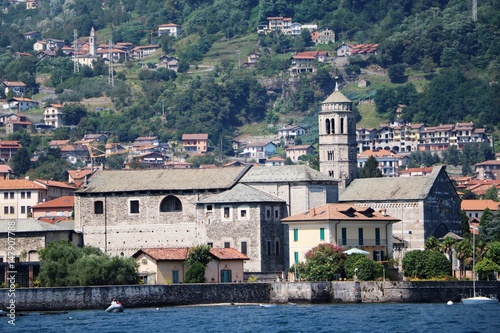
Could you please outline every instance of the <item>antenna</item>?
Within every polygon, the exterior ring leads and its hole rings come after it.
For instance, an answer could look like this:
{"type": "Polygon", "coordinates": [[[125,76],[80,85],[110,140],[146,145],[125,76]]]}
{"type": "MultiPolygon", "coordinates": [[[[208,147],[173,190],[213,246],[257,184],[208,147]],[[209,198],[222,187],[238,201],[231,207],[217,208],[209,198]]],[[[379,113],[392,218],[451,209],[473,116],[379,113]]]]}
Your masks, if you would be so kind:
{"type": "Polygon", "coordinates": [[[108,85],[112,87],[114,87],[113,65],[113,55],[112,46],[112,42],[110,39],[109,43],[108,54],[108,67],[109,71],[108,76],[108,85]]]}
{"type": "Polygon", "coordinates": [[[74,69],[74,73],[78,73],[79,71],[78,51],[78,40],[77,29],[74,29],[74,38],[73,51],[74,69]]]}

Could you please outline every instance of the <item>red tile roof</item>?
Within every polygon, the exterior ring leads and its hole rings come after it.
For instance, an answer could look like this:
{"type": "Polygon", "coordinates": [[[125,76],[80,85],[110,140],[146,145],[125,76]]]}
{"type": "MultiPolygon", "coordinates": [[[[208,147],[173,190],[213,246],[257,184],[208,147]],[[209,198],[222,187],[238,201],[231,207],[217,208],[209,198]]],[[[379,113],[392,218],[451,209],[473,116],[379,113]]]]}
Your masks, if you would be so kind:
{"type": "Polygon", "coordinates": [[[32,181],[23,179],[21,180],[0,180],[0,190],[8,190],[25,189],[29,189],[44,190],[46,189],[42,186],[38,185],[32,181]]]}
{"type": "Polygon", "coordinates": [[[235,249],[231,248],[210,248],[210,253],[215,257],[220,260],[249,260],[250,258],[235,249]]]}
{"type": "Polygon", "coordinates": [[[137,257],[141,252],[149,256],[153,259],[158,261],[161,260],[179,260],[183,261],[187,258],[190,248],[186,247],[182,248],[142,248],[133,255],[133,257],[137,257]]]}
{"type": "Polygon", "coordinates": [[[494,211],[498,210],[498,208],[500,204],[500,202],[496,202],[492,200],[462,200],[461,203],[461,210],[467,211],[474,210],[482,211],[486,209],[487,208],[490,210],[494,210],[494,211]]]}
{"type": "Polygon", "coordinates": [[[33,209],[48,208],[69,208],[73,207],[74,203],[74,196],[64,196],[62,197],[48,201],[32,206],[33,209]]]}

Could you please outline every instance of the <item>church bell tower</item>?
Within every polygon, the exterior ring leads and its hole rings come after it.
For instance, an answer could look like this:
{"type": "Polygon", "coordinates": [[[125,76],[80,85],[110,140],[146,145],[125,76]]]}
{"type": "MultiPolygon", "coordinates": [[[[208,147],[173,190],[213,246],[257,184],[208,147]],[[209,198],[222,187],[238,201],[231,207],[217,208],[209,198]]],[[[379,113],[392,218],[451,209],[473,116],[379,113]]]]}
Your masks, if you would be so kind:
{"type": "Polygon", "coordinates": [[[326,100],[322,102],[321,109],[319,113],[319,156],[320,172],[333,178],[339,181],[339,190],[347,187],[351,181],[357,177],[357,157],[356,124],[355,115],[352,111],[352,101],[347,98],[338,88],[338,82],[334,91],[326,100]]]}

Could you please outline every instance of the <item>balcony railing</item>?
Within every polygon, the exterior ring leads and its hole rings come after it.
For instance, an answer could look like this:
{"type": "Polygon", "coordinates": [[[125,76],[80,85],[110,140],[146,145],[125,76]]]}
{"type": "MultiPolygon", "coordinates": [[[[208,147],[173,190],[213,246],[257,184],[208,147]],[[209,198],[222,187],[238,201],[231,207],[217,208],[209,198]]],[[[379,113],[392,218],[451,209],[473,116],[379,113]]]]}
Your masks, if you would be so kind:
{"type": "Polygon", "coordinates": [[[340,246],[360,247],[361,246],[387,246],[387,239],[361,239],[363,240],[357,239],[343,239],[341,238],[337,240],[337,245],[340,246]]]}

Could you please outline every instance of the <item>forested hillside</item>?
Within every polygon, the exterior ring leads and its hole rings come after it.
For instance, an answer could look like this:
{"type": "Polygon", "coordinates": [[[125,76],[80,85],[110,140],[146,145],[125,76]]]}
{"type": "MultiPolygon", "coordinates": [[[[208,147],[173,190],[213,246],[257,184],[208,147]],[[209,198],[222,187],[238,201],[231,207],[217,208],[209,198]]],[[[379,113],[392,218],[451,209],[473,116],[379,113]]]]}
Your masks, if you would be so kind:
{"type": "MultiPolygon", "coordinates": [[[[375,98],[377,112],[389,118],[399,103],[407,105],[404,116],[406,120],[431,125],[473,120],[479,126],[485,125],[492,130],[500,123],[500,89],[498,84],[500,45],[500,3],[495,0],[478,1],[477,22],[472,18],[472,2],[464,0],[332,0],[107,0],[44,0],[40,9],[27,11],[25,4],[14,5],[4,0],[0,4],[3,9],[0,15],[0,80],[26,82],[30,96],[38,97],[42,76],[44,85],[55,88],[57,96],[45,102],[81,102],[86,98],[109,97],[111,104],[99,112],[92,109],[82,110],[66,117],[79,127],[70,134],[75,137],[90,132],[112,131],[113,141],[128,142],[139,136],[153,133],[163,140],[177,139],[184,133],[208,133],[213,145],[230,152],[230,142],[239,126],[257,122],[277,124],[315,117],[320,102],[333,91],[335,75],[344,87],[352,84],[364,69],[375,65],[392,74],[391,82],[370,88],[375,98]],[[23,33],[39,30],[44,38],[64,39],[70,46],[75,28],[80,36],[87,36],[93,25],[101,42],[130,42],[136,45],[160,44],[163,53],[177,57],[180,61],[177,73],[165,69],[153,71],[144,67],[158,60],[159,55],[142,62],[125,62],[115,66],[114,87],[107,86],[108,67],[104,62],[96,63],[93,69],[85,67],[75,74],[70,57],[39,60],[35,57],[16,57],[17,52],[33,53],[33,40],[23,38],[23,33]],[[320,48],[313,45],[308,34],[292,37],[279,34],[257,36],[257,25],[266,23],[269,16],[291,17],[293,22],[310,23],[329,27],[336,32],[336,43],[320,46],[332,55],[341,42],[379,44],[378,55],[367,58],[353,57],[341,68],[329,63],[320,65],[316,73],[289,81],[287,69],[293,52],[320,48]],[[235,59],[222,52],[219,57],[207,64],[207,56],[220,41],[233,41],[235,48],[258,52],[262,55],[254,69],[242,68],[235,59]],[[182,35],[177,38],[156,35],[157,26],[166,23],[182,24],[182,35]],[[417,86],[408,77],[416,73],[425,81],[417,86]],[[214,70],[199,70],[205,65],[214,70]]],[[[356,102],[363,97],[348,95],[356,102]]],[[[314,134],[306,140],[315,141],[314,134]]]]}

